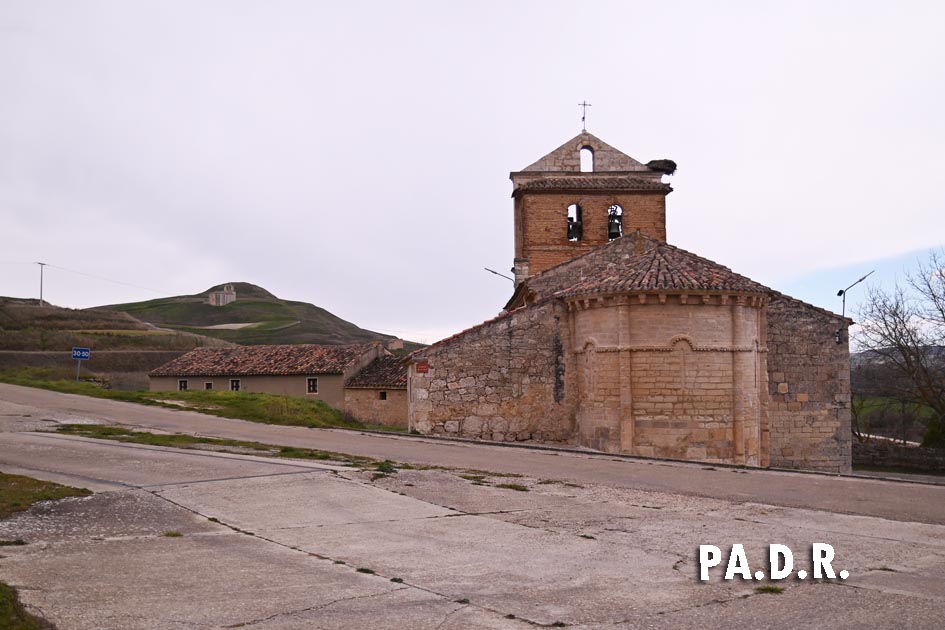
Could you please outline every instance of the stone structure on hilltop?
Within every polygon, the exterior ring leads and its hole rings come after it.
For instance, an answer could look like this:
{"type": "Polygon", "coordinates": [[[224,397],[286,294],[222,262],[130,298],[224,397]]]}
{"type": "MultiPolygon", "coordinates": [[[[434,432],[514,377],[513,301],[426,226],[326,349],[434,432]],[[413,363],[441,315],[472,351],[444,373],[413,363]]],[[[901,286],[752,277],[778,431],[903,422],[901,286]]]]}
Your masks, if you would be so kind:
{"type": "Polygon", "coordinates": [[[609,452],[758,466],[850,471],[849,354],[844,332],[850,320],[772,290],[721,265],[666,243],[665,198],[672,188],[661,179],[676,168],[668,159],[643,164],[584,132],[522,171],[511,173],[515,214],[515,291],[501,316],[414,353],[408,376],[408,417],[410,428],[419,432],[504,441],[535,440],[571,443],[609,452]]]}
{"type": "Polygon", "coordinates": [[[237,298],[235,289],[232,284],[226,284],[221,290],[211,291],[208,295],[208,304],[215,306],[225,306],[236,301],[237,298]]]}

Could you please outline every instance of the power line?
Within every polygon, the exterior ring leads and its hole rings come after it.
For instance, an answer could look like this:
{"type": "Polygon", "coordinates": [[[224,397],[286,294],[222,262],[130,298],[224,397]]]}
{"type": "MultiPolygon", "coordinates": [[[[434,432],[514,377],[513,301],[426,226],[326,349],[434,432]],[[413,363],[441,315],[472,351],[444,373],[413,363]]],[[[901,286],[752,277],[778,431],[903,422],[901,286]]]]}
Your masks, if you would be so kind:
{"type": "Polygon", "coordinates": [[[131,287],[148,291],[164,296],[169,296],[170,292],[140,285],[84,272],[48,263],[44,263],[45,266],[75,274],[115,284],[131,287]]]}

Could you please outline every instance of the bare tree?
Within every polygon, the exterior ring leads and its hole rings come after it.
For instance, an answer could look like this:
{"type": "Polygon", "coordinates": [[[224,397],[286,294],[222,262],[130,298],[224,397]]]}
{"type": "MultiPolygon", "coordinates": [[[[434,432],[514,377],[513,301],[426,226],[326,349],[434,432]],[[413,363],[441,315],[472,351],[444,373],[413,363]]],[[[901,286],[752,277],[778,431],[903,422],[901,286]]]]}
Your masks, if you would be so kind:
{"type": "Polygon", "coordinates": [[[926,429],[923,445],[945,447],[945,254],[933,251],[926,262],[919,264],[917,271],[907,274],[905,283],[888,292],[874,286],[868,288],[866,301],[859,310],[860,330],[856,339],[860,349],[867,352],[867,358],[889,369],[881,371],[888,374],[881,388],[901,402],[919,404],[929,411],[925,415],[926,429]]]}
{"type": "Polygon", "coordinates": [[[854,396],[851,403],[851,426],[854,437],[860,442],[865,442],[871,437],[872,429],[872,419],[866,408],[866,398],[854,396]]]}

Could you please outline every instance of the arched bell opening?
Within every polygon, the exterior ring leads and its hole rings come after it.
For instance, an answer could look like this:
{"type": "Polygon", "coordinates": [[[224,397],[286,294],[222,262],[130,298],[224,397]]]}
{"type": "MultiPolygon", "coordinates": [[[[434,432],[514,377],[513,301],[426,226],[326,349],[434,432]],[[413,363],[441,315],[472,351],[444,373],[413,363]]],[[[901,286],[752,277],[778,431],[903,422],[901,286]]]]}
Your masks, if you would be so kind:
{"type": "Polygon", "coordinates": [[[580,172],[594,172],[594,151],[589,147],[583,147],[580,151],[580,172]]]}
{"type": "Polygon", "coordinates": [[[581,241],[583,237],[583,219],[581,206],[575,203],[568,206],[567,211],[567,238],[569,242],[574,242],[581,241]]]}
{"type": "Polygon", "coordinates": [[[623,234],[623,208],[619,205],[615,204],[608,207],[608,240],[611,241],[621,237],[623,234]]]}

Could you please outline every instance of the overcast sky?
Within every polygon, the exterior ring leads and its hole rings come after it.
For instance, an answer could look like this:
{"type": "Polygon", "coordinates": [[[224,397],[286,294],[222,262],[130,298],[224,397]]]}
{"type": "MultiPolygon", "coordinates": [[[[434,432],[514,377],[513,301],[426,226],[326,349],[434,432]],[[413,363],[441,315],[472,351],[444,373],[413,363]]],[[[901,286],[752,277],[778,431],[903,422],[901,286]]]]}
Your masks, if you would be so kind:
{"type": "Polygon", "coordinates": [[[251,281],[284,298],[313,302],[361,326],[429,342],[495,315],[510,295],[512,284],[482,269],[510,270],[513,255],[510,171],[521,169],[581,131],[579,101],[589,100],[588,131],[643,162],[666,157],[679,163],[668,202],[668,240],[780,290],[796,289],[802,298],[839,311],[835,284],[878,265],[900,264],[945,241],[945,6],[940,2],[397,2],[4,1],[0,9],[0,295],[38,296],[38,260],[61,268],[46,268],[45,297],[58,306],[82,307],[194,293],[227,281],[251,281]]]}

